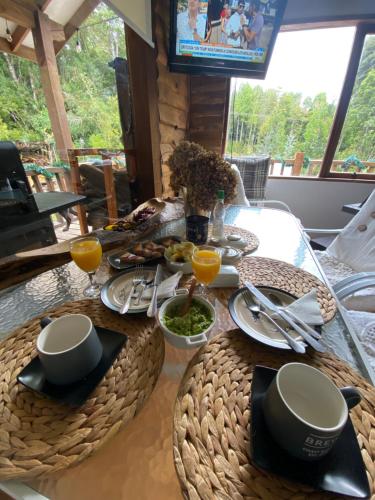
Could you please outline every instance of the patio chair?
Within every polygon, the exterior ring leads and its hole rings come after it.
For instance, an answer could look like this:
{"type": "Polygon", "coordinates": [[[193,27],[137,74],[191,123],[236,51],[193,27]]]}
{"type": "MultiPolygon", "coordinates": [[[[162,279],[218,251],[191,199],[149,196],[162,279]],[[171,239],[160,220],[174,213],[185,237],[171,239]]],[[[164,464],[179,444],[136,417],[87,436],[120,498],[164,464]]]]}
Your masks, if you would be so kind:
{"type": "Polygon", "coordinates": [[[342,230],[324,230],[306,229],[308,234],[324,234],[331,233],[338,234],[325,251],[315,251],[320,263],[338,298],[344,307],[346,319],[351,322],[365,350],[370,358],[370,362],[375,370],[375,357],[366,335],[366,326],[375,321],[375,191],[374,189],[358,213],[342,230]]]}
{"type": "MultiPolygon", "coordinates": [[[[127,214],[132,210],[132,186],[134,163],[130,162],[126,168],[117,169],[115,161],[116,154],[104,149],[86,148],[68,150],[69,159],[71,170],[73,188],[76,193],[84,194],[88,199],[85,207],[77,207],[77,214],[80,222],[81,234],[88,233],[88,225],[98,228],[127,214]],[[82,157],[86,157],[84,163],[78,160],[82,157]],[[86,159],[91,156],[96,158],[91,161],[86,159]],[[101,156],[101,160],[96,159],[101,156]]],[[[134,153],[130,150],[126,150],[127,156],[134,153]]]]}
{"type": "MultiPolygon", "coordinates": [[[[341,230],[331,229],[304,229],[309,234],[336,234],[337,236],[325,251],[317,251],[316,254],[328,278],[334,287],[336,285],[345,278],[351,277],[357,273],[361,273],[358,277],[359,283],[364,284],[363,273],[373,273],[375,270],[375,190],[373,190],[361,209],[345,227],[341,230]]],[[[366,286],[362,286],[361,289],[365,288],[369,284],[366,280],[366,286]]],[[[355,282],[353,278],[350,281],[353,286],[355,282]]]]}
{"type": "Polygon", "coordinates": [[[239,157],[225,156],[224,159],[230,163],[236,165],[240,174],[242,181],[245,194],[248,200],[264,200],[270,162],[270,157],[266,156],[239,157]]]}

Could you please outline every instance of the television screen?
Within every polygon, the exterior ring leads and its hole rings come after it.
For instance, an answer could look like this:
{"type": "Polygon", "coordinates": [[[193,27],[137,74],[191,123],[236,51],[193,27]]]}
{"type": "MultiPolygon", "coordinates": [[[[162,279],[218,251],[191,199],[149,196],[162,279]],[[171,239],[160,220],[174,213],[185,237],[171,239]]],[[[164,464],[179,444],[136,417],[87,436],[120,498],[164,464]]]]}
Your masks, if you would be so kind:
{"type": "Polygon", "coordinates": [[[266,73],[276,36],[280,26],[287,0],[215,0],[204,1],[196,0],[171,0],[171,19],[169,65],[172,71],[186,72],[198,74],[216,74],[230,76],[238,76],[256,78],[265,78],[266,73]]]}

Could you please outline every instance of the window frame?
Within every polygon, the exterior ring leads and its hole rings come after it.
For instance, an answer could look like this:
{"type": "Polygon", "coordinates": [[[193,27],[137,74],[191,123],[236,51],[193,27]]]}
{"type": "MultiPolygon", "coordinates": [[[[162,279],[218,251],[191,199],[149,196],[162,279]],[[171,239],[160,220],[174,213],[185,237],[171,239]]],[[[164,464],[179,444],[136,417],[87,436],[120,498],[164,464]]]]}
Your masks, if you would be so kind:
{"type": "Polygon", "coordinates": [[[329,135],[318,178],[322,179],[326,179],[330,178],[334,179],[367,180],[375,180],[375,173],[368,174],[355,172],[351,173],[331,172],[331,168],[340,138],[347,114],[356,78],[365,40],[366,34],[375,34],[375,23],[358,23],[356,27],[356,31],[341,94],[338,103],[329,135]]]}
{"type": "MultiPolygon", "coordinates": [[[[333,28],[348,26],[354,26],[356,29],[351,52],[346,73],[335,114],[331,127],[322,161],[318,175],[313,177],[309,176],[288,176],[272,175],[272,179],[304,180],[315,181],[323,180],[342,181],[346,182],[355,180],[362,183],[370,182],[374,184],[375,178],[375,173],[365,174],[353,172],[349,173],[331,172],[330,170],[340,138],[347,114],[356,78],[364,43],[365,38],[367,34],[375,34],[375,18],[371,17],[365,20],[361,19],[344,19],[340,20],[322,19],[316,19],[306,23],[297,23],[281,25],[280,32],[302,31],[314,29],[333,28]]],[[[225,141],[228,123],[229,111],[225,121],[225,130],[223,136],[223,143],[222,148],[225,149],[225,141]]],[[[227,109],[229,110],[230,92],[228,85],[227,102],[227,109]]]]}

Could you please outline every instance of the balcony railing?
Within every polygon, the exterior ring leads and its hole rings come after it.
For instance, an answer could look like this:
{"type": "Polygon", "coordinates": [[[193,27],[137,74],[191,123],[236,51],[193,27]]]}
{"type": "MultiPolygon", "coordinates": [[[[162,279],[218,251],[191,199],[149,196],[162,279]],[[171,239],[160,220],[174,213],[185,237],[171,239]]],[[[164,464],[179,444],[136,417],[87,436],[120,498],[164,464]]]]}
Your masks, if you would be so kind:
{"type": "MultiPolygon", "coordinates": [[[[297,152],[294,158],[284,159],[271,159],[269,174],[271,176],[300,176],[317,177],[319,174],[323,159],[310,159],[306,162],[304,152],[297,152]]],[[[333,160],[331,167],[331,172],[337,173],[344,172],[351,172],[372,174],[375,173],[375,162],[371,161],[357,161],[333,160]]]]}

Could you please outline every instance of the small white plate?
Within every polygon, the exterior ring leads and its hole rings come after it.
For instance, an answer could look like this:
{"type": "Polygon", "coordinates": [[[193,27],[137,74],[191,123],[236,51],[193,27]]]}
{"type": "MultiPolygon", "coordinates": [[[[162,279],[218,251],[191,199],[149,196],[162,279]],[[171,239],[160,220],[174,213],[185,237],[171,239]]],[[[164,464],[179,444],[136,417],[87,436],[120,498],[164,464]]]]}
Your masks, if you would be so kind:
{"type": "MultiPolygon", "coordinates": [[[[101,290],[101,300],[110,309],[118,312],[123,304],[125,299],[130,291],[132,286],[132,281],[136,274],[136,269],[131,269],[113,277],[104,284],[101,290]]],[[[150,303],[150,299],[141,299],[139,305],[133,305],[136,299],[132,298],[129,309],[127,313],[139,313],[146,312],[150,303]]],[[[150,281],[154,279],[156,270],[150,267],[143,267],[145,280],[150,281]]]]}

